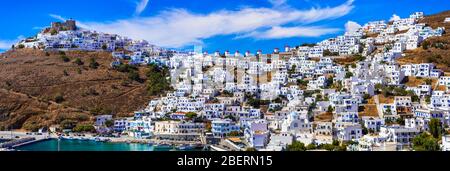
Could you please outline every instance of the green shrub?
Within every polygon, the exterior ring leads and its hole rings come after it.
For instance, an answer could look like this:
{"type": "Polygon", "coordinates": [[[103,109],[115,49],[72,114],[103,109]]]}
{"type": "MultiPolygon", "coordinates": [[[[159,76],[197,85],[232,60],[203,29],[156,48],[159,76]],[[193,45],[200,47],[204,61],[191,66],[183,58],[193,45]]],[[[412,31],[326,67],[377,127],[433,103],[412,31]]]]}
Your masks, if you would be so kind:
{"type": "Polygon", "coordinates": [[[76,127],[73,128],[73,131],[76,132],[95,132],[95,127],[93,125],[87,124],[77,124],[76,127]]]}
{"type": "Polygon", "coordinates": [[[61,55],[61,60],[62,58],[63,62],[69,62],[70,61],[70,57],[69,59],[66,55],[61,55]]]}
{"type": "Polygon", "coordinates": [[[64,100],[64,98],[62,94],[57,94],[54,99],[55,102],[58,103],[62,103],[64,100]]]}
{"type": "Polygon", "coordinates": [[[90,58],[89,63],[89,67],[93,69],[97,69],[99,67],[99,63],[97,62],[95,58],[90,58]]]}
{"type": "Polygon", "coordinates": [[[74,61],[75,64],[80,65],[84,65],[84,63],[80,58],[76,58],[74,61]]]}

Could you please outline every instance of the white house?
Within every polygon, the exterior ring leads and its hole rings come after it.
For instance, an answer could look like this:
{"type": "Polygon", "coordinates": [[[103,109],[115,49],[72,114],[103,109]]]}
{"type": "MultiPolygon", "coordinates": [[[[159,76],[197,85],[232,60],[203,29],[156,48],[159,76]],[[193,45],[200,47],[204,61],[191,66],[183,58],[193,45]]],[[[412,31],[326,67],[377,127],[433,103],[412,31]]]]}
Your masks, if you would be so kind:
{"type": "Polygon", "coordinates": [[[401,145],[410,145],[412,141],[413,138],[421,132],[418,129],[414,128],[407,128],[403,126],[394,125],[392,126],[382,126],[380,129],[380,134],[379,132],[380,137],[384,138],[387,140],[385,141],[393,142],[397,143],[401,145]]]}
{"type": "Polygon", "coordinates": [[[442,136],[442,151],[450,151],[450,135],[444,135],[446,136],[442,136]]]}
{"type": "Polygon", "coordinates": [[[362,129],[360,124],[345,124],[339,128],[337,128],[337,139],[340,141],[355,141],[362,137],[362,129]]]}
{"type": "Polygon", "coordinates": [[[211,131],[212,131],[214,137],[218,137],[221,138],[226,137],[229,133],[234,132],[238,132],[240,131],[240,127],[230,119],[213,119],[211,123],[211,127],[212,127],[211,131]]]}
{"type": "Polygon", "coordinates": [[[250,146],[259,149],[263,148],[268,144],[269,140],[269,135],[268,124],[266,120],[262,119],[257,119],[259,120],[254,120],[248,121],[245,125],[244,135],[246,139],[250,146]]]}
{"type": "Polygon", "coordinates": [[[381,126],[385,124],[385,120],[377,117],[363,116],[362,119],[364,125],[369,131],[376,132],[380,131],[381,126]]]}
{"type": "Polygon", "coordinates": [[[281,131],[284,132],[289,132],[293,134],[302,133],[312,133],[312,123],[310,122],[309,121],[306,115],[303,115],[296,112],[291,112],[283,122],[281,127],[281,131]]]}

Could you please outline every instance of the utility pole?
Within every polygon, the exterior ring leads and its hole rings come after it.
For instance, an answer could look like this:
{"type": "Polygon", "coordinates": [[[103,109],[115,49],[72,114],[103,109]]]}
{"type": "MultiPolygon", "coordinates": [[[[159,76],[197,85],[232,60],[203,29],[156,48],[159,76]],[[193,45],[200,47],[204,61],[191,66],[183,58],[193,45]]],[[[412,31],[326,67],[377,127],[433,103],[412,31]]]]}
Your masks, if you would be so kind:
{"type": "Polygon", "coordinates": [[[60,149],[60,142],[61,138],[59,136],[58,138],[58,143],[57,150],[59,153],[60,149]]]}

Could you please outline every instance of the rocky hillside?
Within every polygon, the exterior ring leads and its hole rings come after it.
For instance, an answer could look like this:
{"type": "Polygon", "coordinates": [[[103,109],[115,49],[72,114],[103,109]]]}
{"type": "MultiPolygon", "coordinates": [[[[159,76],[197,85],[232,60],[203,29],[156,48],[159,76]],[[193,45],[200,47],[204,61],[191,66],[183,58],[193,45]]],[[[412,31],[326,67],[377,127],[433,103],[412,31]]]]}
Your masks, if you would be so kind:
{"type": "MultiPolygon", "coordinates": [[[[111,113],[117,116],[129,116],[135,111],[145,106],[151,98],[146,92],[146,84],[130,80],[126,73],[119,72],[109,67],[112,60],[110,53],[102,52],[45,52],[40,50],[26,49],[15,49],[0,55],[0,130],[11,129],[18,129],[23,128],[31,130],[35,130],[41,127],[59,123],[65,120],[69,120],[76,123],[91,122],[94,115],[111,113]],[[98,67],[94,66],[97,62],[98,67]]],[[[140,76],[144,79],[145,71],[141,67],[140,76]]]]}
{"type": "Polygon", "coordinates": [[[398,60],[401,64],[406,63],[417,63],[428,62],[435,63],[438,67],[438,68],[442,69],[446,72],[450,72],[450,53],[449,48],[450,38],[450,23],[444,23],[445,18],[450,16],[450,11],[444,11],[446,12],[439,13],[434,15],[426,16],[419,22],[424,23],[430,26],[434,29],[438,27],[445,27],[445,34],[441,37],[433,37],[428,39],[422,43],[420,47],[414,50],[406,51],[405,53],[405,57],[401,58],[398,60]]]}

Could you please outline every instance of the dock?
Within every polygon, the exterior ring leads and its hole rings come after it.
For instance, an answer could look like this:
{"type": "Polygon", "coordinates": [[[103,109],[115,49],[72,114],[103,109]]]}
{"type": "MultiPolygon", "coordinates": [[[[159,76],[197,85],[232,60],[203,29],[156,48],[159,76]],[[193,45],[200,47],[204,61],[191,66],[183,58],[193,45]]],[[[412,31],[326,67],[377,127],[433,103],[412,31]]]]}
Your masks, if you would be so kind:
{"type": "Polygon", "coordinates": [[[0,131],[0,137],[2,137],[2,139],[6,139],[8,136],[8,141],[0,143],[0,148],[12,149],[18,147],[25,145],[42,141],[46,140],[51,139],[51,136],[47,135],[39,134],[40,135],[28,133],[30,134],[28,134],[24,132],[16,132],[4,131],[0,131]]]}

